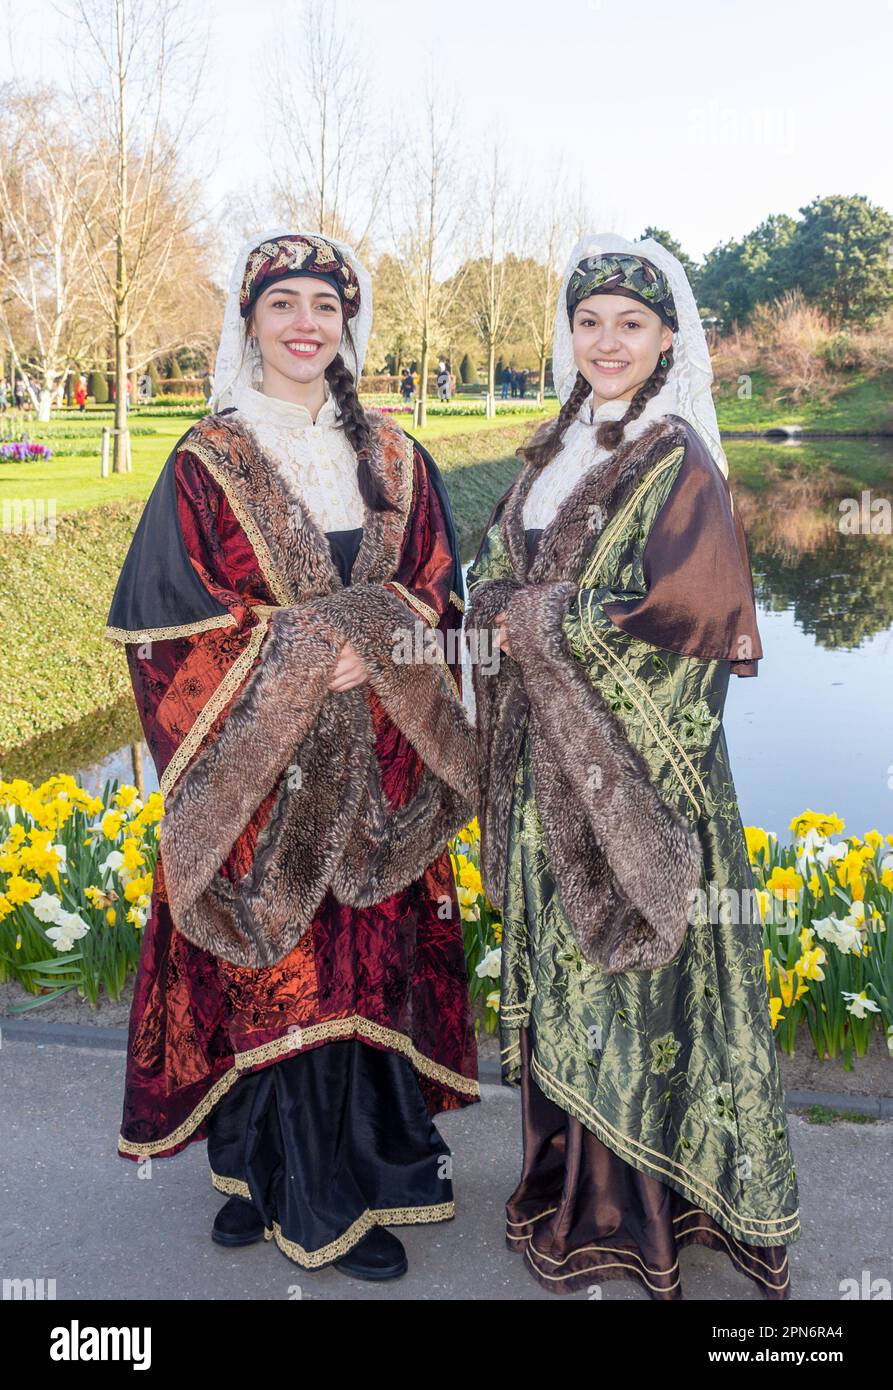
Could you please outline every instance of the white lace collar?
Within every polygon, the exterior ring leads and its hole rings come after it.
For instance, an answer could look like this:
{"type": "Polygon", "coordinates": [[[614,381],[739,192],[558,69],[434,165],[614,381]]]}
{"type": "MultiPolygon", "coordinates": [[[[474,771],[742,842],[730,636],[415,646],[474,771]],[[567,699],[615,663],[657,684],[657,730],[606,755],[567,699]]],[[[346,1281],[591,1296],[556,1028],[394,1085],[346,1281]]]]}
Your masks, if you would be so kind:
{"type": "Polygon", "coordinates": [[[234,403],[249,419],[274,426],[285,426],[292,429],[321,428],[341,428],[341,412],[326,382],[325,386],[326,398],[319,410],[315,422],[308,408],[298,403],[269,395],[250,386],[239,386],[234,393],[234,403]]]}
{"type": "MultiPolygon", "coordinates": [[[[594,466],[604,464],[612,452],[597,444],[595,436],[598,425],[607,419],[620,419],[629,407],[629,400],[608,399],[593,411],[591,394],[582,404],[576,417],[566,429],[559,452],[534,478],[523,508],[524,528],[544,529],[553,519],[559,507],[582,475],[594,466]]],[[[636,438],[666,413],[666,400],[657,395],[649,400],[638,417],[624,428],[623,442],[636,438]]]]}

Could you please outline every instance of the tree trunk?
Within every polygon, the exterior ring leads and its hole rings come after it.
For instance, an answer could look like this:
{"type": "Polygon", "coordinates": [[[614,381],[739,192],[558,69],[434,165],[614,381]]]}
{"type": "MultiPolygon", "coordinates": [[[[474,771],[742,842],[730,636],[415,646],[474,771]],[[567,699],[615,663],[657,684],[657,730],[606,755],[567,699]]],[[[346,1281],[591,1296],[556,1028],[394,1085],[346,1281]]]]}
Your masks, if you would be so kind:
{"type": "Polygon", "coordinates": [[[116,328],[115,341],[115,424],[113,473],[120,473],[128,471],[125,438],[127,430],[127,381],[126,338],[116,328]]]}
{"type": "Polygon", "coordinates": [[[429,352],[427,336],[423,340],[421,352],[419,375],[419,392],[418,401],[419,405],[418,416],[418,426],[421,430],[426,427],[427,419],[427,383],[429,352]]]}

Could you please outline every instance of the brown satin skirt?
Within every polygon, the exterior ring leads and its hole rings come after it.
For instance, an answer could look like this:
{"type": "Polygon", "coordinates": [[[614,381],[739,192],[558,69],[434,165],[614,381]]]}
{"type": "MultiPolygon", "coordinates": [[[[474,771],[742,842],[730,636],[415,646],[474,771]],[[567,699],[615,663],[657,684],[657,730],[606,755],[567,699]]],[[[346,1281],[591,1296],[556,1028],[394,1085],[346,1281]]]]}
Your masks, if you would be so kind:
{"type": "Polygon", "coordinates": [[[735,1267],[753,1280],[766,1299],[779,1300],[791,1296],[787,1246],[760,1246],[743,1243],[676,1190],[630,1164],[542,1092],[530,1073],[530,1029],[520,1028],[523,1167],[520,1183],[506,1204],[507,1245],[523,1255],[536,1281],[554,1293],[578,1292],[611,1279],[634,1279],[657,1301],[683,1298],[678,1253],[685,1245],[698,1244],[726,1252],[735,1267]]]}

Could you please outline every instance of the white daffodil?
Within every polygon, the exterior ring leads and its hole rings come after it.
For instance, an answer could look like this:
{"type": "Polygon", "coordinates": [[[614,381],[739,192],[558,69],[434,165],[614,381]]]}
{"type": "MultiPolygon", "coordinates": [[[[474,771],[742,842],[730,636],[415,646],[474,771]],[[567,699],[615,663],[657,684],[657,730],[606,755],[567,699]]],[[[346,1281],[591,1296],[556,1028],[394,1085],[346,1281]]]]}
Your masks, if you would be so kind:
{"type": "Polygon", "coordinates": [[[111,870],[118,871],[124,862],[124,854],[119,850],[113,850],[99,866],[99,870],[103,875],[107,875],[111,870]]]}
{"type": "Polygon", "coordinates": [[[57,869],[61,876],[67,876],[67,848],[63,843],[55,844],[51,847],[58,857],[59,861],[57,865],[57,869]]]}
{"type": "Polygon", "coordinates": [[[813,919],[812,927],[821,939],[834,945],[843,953],[862,954],[861,920],[849,915],[842,919],[832,915],[822,919],[813,919]]]}
{"type": "Polygon", "coordinates": [[[61,911],[57,918],[58,925],[47,929],[47,935],[52,941],[58,952],[63,952],[72,949],[75,941],[86,935],[89,930],[89,925],[75,912],[61,911]]]}
{"type": "Polygon", "coordinates": [[[847,1004],[847,1011],[857,1018],[864,1019],[867,1012],[880,1012],[879,1006],[873,1001],[867,998],[866,992],[862,991],[858,993],[841,991],[843,997],[851,1002],[847,1004]]]}
{"type": "Polygon", "coordinates": [[[815,858],[825,870],[833,860],[846,857],[849,848],[845,842],[825,842],[815,850],[815,858]]]}
{"type": "Polygon", "coordinates": [[[31,900],[29,906],[40,921],[54,923],[58,921],[59,914],[63,911],[61,902],[59,898],[44,891],[37,897],[31,900]]]}
{"type": "Polygon", "coordinates": [[[818,849],[825,844],[826,837],[822,835],[812,826],[807,832],[805,836],[797,837],[795,844],[797,851],[797,870],[801,875],[806,876],[811,866],[815,861],[818,849]]]}
{"type": "Polygon", "coordinates": [[[500,990],[493,990],[486,996],[486,1006],[495,1011],[499,1011],[500,997],[500,990]]]}
{"type": "Polygon", "coordinates": [[[501,971],[501,946],[490,949],[476,967],[476,974],[482,978],[488,977],[499,978],[501,971]]]}

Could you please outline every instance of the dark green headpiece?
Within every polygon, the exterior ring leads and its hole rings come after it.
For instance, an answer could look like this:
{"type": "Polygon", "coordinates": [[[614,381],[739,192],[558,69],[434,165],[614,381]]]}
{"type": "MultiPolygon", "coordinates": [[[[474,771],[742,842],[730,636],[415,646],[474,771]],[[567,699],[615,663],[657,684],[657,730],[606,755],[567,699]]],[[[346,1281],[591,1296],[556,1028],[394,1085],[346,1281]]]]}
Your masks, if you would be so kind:
{"type": "Polygon", "coordinates": [[[618,293],[637,299],[655,312],[674,332],[678,330],[678,320],[670,286],[663,272],[646,259],[631,254],[610,253],[586,257],[580,262],[572,274],[567,288],[566,303],[569,321],[572,325],[576,304],[596,293],[618,293]]]}

